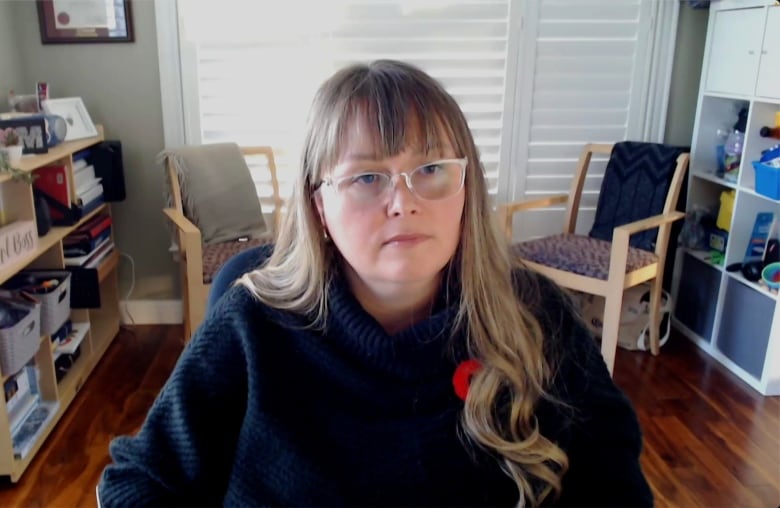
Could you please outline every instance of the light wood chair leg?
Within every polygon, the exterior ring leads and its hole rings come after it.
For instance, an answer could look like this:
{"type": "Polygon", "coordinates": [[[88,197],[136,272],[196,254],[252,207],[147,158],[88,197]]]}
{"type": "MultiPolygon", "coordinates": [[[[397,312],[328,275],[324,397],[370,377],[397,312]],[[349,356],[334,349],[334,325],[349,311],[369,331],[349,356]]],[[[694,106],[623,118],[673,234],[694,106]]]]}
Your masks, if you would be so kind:
{"type": "Polygon", "coordinates": [[[660,314],[662,290],[662,285],[660,279],[656,278],[651,280],[650,298],[649,305],[649,334],[650,350],[653,355],[658,355],[660,352],[660,314]]]}
{"type": "Polygon", "coordinates": [[[191,293],[188,303],[188,322],[189,334],[185,336],[188,342],[203,320],[205,315],[205,301],[201,298],[196,297],[200,295],[193,295],[191,293]]]}
{"type": "Polygon", "coordinates": [[[622,289],[615,288],[608,293],[605,299],[605,306],[601,345],[601,352],[611,376],[613,373],[616,353],[618,340],[620,316],[623,297],[622,289]]]}
{"type": "Polygon", "coordinates": [[[616,353],[618,340],[621,308],[623,299],[629,243],[629,232],[620,228],[614,228],[610,257],[610,266],[608,278],[608,286],[605,297],[604,323],[602,337],[601,352],[610,374],[613,374],[616,353]]]}

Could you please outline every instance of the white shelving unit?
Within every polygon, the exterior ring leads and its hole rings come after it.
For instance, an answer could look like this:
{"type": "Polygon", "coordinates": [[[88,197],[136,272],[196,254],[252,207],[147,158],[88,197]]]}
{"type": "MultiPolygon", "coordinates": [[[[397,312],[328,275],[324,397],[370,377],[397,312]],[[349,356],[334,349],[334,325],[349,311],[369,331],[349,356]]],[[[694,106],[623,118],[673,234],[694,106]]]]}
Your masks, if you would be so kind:
{"type": "Polygon", "coordinates": [[[678,249],[672,293],[676,304],[673,319],[676,328],[760,393],[770,395],[780,395],[780,296],[763,285],[746,280],[740,272],[728,272],[723,267],[743,260],[757,212],[773,212],[780,217],[780,201],[758,194],[755,189],[755,176],[751,161],[758,160],[761,151],[778,144],[780,140],[759,137],[761,126],[774,125],[775,114],[780,110],[780,7],[770,0],[716,0],[711,3],[706,45],[692,145],[687,207],[688,211],[701,206],[717,211],[722,191],[735,190],[734,207],[723,264],[715,264],[709,252],[678,249]],[[739,175],[736,183],[726,181],[716,175],[717,129],[734,124],[741,107],[748,108],[747,128],[739,175]]]}

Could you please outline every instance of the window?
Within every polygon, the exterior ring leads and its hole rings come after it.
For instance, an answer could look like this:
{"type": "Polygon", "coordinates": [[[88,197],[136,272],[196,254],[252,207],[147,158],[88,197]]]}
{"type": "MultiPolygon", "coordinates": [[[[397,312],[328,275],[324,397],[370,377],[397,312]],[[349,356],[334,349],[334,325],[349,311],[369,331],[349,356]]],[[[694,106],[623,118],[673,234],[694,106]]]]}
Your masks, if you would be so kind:
{"type": "MultiPolygon", "coordinates": [[[[325,78],[345,64],[384,58],[400,59],[417,65],[441,81],[462,107],[476,139],[493,193],[497,186],[505,96],[509,15],[509,0],[492,1],[406,0],[385,1],[257,0],[188,0],[179,2],[179,32],[187,144],[234,141],[240,144],[271,145],[276,152],[282,196],[290,195],[290,176],[297,163],[304,122],[314,91],[325,78]]],[[[252,168],[261,198],[270,197],[270,187],[261,168],[252,168]]]]}
{"type": "MultiPolygon", "coordinates": [[[[208,143],[229,140],[244,144],[272,145],[276,153],[282,195],[290,195],[290,177],[297,165],[304,121],[315,89],[332,72],[349,62],[394,58],[415,63],[441,81],[461,105],[477,142],[493,196],[499,202],[567,192],[581,146],[588,142],[612,142],[624,139],[655,141],[662,140],[676,32],[678,3],[645,0],[220,0],[157,1],[156,13],[166,145],[208,143]]],[[[518,223],[521,236],[549,233],[560,227],[561,209],[525,214],[518,223]]],[[[270,191],[265,172],[251,166],[265,210],[270,208],[270,191]]],[[[595,204],[600,183],[600,174],[587,181],[586,204],[595,204]]]]}

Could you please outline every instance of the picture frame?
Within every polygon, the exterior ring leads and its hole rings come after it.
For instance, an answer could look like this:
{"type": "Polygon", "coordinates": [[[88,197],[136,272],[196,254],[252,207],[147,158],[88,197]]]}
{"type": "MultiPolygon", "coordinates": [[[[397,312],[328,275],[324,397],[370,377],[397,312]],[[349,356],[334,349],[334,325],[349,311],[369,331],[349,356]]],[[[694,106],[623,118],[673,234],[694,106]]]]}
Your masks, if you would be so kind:
{"type": "Polygon", "coordinates": [[[50,99],[42,101],[44,112],[48,115],[57,115],[62,117],[65,121],[67,125],[66,135],[64,141],[70,141],[97,136],[98,132],[80,96],[67,98],[50,99]]]}
{"type": "Polygon", "coordinates": [[[34,115],[22,115],[7,119],[0,120],[0,129],[13,128],[21,139],[23,148],[22,154],[41,154],[49,152],[48,137],[46,133],[46,122],[44,116],[36,114],[34,115]]]}
{"type": "Polygon", "coordinates": [[[42,44],[101,43],[134,42],[134,35],[130,0],[36,0],[41,40],[42,44]]]}

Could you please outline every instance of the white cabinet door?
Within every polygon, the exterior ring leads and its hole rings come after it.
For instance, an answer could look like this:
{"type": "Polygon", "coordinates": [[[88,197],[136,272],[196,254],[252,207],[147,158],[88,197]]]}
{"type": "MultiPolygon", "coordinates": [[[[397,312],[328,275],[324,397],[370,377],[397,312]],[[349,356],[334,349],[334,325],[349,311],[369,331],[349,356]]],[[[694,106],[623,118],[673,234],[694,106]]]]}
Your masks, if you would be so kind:
{"type": "Polygon", "coordinates": [[[768,7],[768,13],[764,38],[760,61],[760,66],[756,88],[756,95],[761,96],[775,98],[780,98],[780,6],[768,7]]]}
{"type": "Polygon", "coordinates": [[[715,13],[712,32],[706,86],[707,91],[732,94],[753,95],[759,62],[761,45],[763,34],[765,12],[764,8],[749,8],[745,9],[723,10],[715,13]]]}

